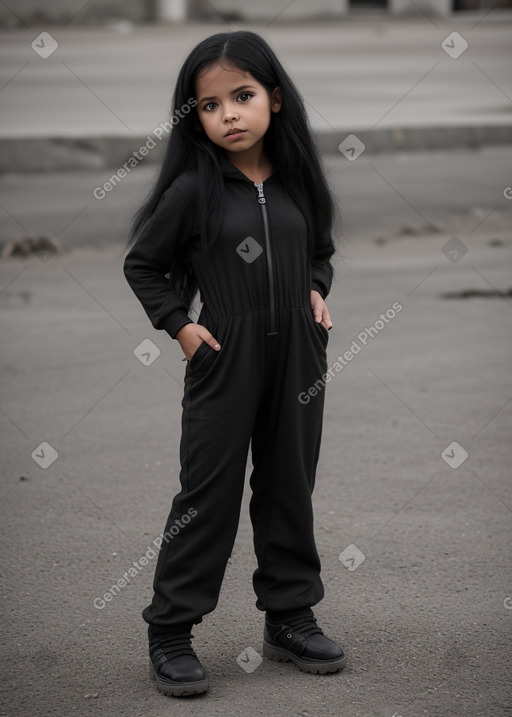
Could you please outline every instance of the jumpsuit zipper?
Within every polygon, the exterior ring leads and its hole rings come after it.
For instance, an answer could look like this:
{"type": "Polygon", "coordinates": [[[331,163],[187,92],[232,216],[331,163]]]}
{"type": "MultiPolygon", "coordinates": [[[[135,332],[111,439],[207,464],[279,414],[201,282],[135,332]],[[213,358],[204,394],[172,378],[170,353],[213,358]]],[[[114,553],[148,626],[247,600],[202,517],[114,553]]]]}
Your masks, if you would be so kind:
{"type": "Polygon", "coordinates": [[[278,334],[275,325],[275,304],[274,281],[274,275],[271,250],[269,226],[268,225],[268,216],[265,197],[263,187],[263,183],[258,184],[254,183],[258,191],[258,200],[262,212],[264,228],[268,277],[269,285],[270,315],[270,330],[268,333],[269,336],[278,334]]]}

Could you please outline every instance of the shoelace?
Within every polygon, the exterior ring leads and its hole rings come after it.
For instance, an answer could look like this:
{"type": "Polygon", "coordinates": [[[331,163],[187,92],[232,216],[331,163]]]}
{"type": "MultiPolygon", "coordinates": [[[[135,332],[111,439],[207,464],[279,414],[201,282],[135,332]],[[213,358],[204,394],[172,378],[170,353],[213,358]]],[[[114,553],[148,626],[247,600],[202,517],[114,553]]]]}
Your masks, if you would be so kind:
{"type": "Polygon", "coordinates": [[[160,648],[164,653],[167,659],[171,659],[178,656],[185,655],[196,655],[191,645],[191,638],[194,636],[190,633],[181,633],[179,634],[172,634],[159,637],[157,643],[155,643],[155,649],[160,648]]]}
{"type": "Polygon", "coordinates": [[[297,617],[284,621],[284,624],[288,626],[302,635],[306,638],[308,638],[315,634],[323,634],[323,631],[318,627],[316,618],[312,615],[306,615],[297,617]]]}

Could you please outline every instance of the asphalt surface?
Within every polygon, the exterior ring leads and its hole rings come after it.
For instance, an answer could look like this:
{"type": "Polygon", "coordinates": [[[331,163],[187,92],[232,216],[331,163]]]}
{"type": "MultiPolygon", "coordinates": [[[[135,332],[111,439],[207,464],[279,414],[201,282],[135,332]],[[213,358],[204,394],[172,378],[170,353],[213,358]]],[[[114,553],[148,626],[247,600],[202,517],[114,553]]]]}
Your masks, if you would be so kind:
{"type": "MultiPolygon", "coordinates": [[[[512,184],[510,173],[512,149],[508,146],[482,148],[474,151],[461,150],[401,153],[372,155],[365,152],[354,162],[347,161],[340,153],[324,158],[327,175],[338,201],[345,243],[362,236],[385,240],[387,236],[440,232],[475,231],[482,224],[489,231],[510,229],[509,211],[511,202],[503,193],[512,184]]],[[[126,240],[131,217],[148,191],[157,168],[143,165],[123,179],[110,191],[97,195],[112,174],[109,170],[71,172],[0,174],[0,193],[2,197],[0,215],[0,247],[25,236],[53,235],[67,248],[82,246],[95,247],[126,240]]]]}
{"type": "Polygon", "coordinates": [[[91,200],[91,191],[103,174],[5,175],[0,184],[9,215],[0,227],[4,241],[43,231],[58,236],[66,246],[64,254],[0,260],[1,374],[1,495],[2,655],[1,714],[10,717],[41,715],[234,715],[385,717],[510,715],[511,633],[512,609],[510,439],[512,392],[510,380],[511,258],[510,147],[461,152],[333,159],[326,163],[344,211],[344,228],[329,305],[334,325],[327,350],[330,366],[341,356],[344,366],[326,386],[324,433],[314,498],[316,533],[327,595],[315,610],[322,628],[345,647],[350,662],[343,673],[327,676],[304,675],[291,665],[264,661],[249,674],[236,661],[249,646],[261,655],[262,615],[256,610],[251,578],[255,565],[246,489],[239,531],[217,609],[194,630],[194,645],[210,676],[210,693],[187,701],[163,697],[147,677],[147,637],[140,612],[150,599],[155,558],[139,563],[161,530],[178,484],[180,423],[184,365],[179,345],[153,328],[122,276],[123,235],[151,170],[132,175],[102,202],[91,200]],[[147,338],[162,352],[150,365],[144,365],[133,352],[147,338]],[[104,597],[134,563],[142,567],[112,600],[104,597]],[[378,318],[398,303],[402,308],[382,326],[378,318]]]}

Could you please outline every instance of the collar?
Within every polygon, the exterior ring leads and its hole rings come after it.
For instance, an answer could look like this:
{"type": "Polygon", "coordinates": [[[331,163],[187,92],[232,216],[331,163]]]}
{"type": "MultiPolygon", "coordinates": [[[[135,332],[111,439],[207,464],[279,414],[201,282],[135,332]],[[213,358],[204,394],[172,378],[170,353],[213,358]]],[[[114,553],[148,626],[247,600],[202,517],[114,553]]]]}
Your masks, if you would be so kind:
{"type": "MultiPolygon", "coordinates": [[[[240,179],[255,184],[249,178],[234,165],[228,160],[223,152],[218,153],[219,160],[219,164],[223,175],[231,177],[235,179],[240,179]]],[[[265,181],[265,182],[273,178],[277,171],[277,169],[274,165],[271,174],[265,181]]]]}

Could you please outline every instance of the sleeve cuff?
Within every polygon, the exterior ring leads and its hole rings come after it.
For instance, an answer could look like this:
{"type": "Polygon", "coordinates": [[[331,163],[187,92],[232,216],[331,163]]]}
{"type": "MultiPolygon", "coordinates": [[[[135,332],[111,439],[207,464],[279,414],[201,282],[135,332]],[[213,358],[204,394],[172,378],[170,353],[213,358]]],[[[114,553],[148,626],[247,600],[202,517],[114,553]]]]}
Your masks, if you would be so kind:
{"type": "Polygon", "coordinates": [[[315,280],[314,279],[311,283],[311,290],[316,290],[322,297],[325,300],[327,293],[324,286],[322,284],[315,280]]]}
{"type": "Polygon", "coordinates": [[[162,327],[171,337],[171,338],[175,339],[178,332],[183,326],[189,323],[194,323],[190,318],[187,313],[181,310],[177,310],[172,313],[168,318],[162,327]]]}

